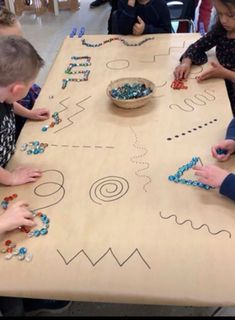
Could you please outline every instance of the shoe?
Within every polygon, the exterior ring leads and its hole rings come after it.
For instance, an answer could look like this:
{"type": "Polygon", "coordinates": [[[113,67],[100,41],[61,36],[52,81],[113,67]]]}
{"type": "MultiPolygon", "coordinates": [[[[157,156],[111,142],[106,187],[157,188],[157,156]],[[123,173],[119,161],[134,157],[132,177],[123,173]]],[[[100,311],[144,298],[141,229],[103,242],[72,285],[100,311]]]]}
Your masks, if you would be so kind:
{"type": "Polygon", "coordinates": [[[107,0],[96,0],[90,3],[90,8],[95,8],[106,3],[107,2],[109,1],[107,0]]]}
{"type": "Polygon", "coordinates": [[[24,309],[25,314],[29,316],[33,316],[39,313],[45,312],[57,314],[65,311],[71,306],[72,302],[72,301],[55,300],[27,299],[23,299],[24,309]]]}

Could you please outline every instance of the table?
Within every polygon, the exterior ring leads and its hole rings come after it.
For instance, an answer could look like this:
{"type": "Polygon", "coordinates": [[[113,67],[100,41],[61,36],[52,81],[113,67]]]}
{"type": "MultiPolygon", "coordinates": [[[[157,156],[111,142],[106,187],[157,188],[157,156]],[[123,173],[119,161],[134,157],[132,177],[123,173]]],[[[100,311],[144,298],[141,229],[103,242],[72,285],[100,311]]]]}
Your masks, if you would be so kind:
{"type": "MultiPolygon", "coordinates": [[[[193,67],[187,83],[188,90],[174,90],[170,87],[173,80],[173,71],[181,55],[190,43],[198,39],[199,34],[174,34],[137,37],[128,36],[124,38],[130,45],[145,39],[149,39],[140,46],[126,46],[122,41],[114,40],[98,47],[85,47],[79,38],[66,38],[52,67],[35,107],[48,106],[52,113],[58,111],[62,122],[43,133],[41,122],[28,122],[18,141],[17,150],[8,167],[9,170],[20,165],[39,167],[44,171],[43,177],[34,184],[0,189],[2,198],[16,192],[19,199],[27,200],[32,210],[41,211],[49,217],[50,225],[48,235],[28,239],[24,233],[16,231],[2,237],[2,242],[9,238],[19,246],[25,246],[34,256],[32,262],[20,261],[15,257],[9,260],[0,255],[1,278],[0,295],[91,301],[148,304],[198,305],[202,306],[234,305],[235,271],[234,245],[235,237],[234,203],[221,195],[215,190],[207,191],[202,189],[170,182],[168,176],[175,173],[182,165],[187,163],[195,156],[199,156],[203,163],[216,163],[210,153],[210,147],[224,137],[227,126],[232,117],[229,102],[223,81],[214,79],[199,83],[194,79],[200,72],[208,68],[209,64],[193,67]],[[145,107],[134,110],[123,110],[114,106],[106,94],[106,88],[111,80],[131,76],[139,76],[147,78],[156,84],[155,97],[145,107]],[[66,88],[62,89],[62,79],[67,77],[64,72],[71,61],[72,56],[91,56],[91,66],[84,67],[91,72],[88,81],[78,82],[69,82],[66,88]],[[50,144],[44,153],[39,155],[28,155],[19,149],[22,144],[34,140],[50,144]]],[[[108,35],[86,35],[82,37],[88,44],[97,44],[109,39],[108,35]]],[[[220,165],[228,170],[234,170],[234,160],[220,165]]],[[[184,177],[195,179],[193,172],[189,169],[184,177]]],[[[215,59],[213,50],[208,53],[209,61],[215,59]]]]}

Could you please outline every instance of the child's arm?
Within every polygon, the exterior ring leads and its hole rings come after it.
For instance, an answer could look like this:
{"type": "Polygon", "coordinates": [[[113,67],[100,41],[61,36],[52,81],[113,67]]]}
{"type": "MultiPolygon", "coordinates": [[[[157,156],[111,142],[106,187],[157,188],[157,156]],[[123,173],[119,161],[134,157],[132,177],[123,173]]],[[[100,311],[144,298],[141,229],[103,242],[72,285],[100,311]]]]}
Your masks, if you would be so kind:
{"type": "MultiPolygon", "coordinates": [[[[202,165],[197,165],[193,168],[195,171],[195,175],[199,177],[198,181],[209,185],[213,187],[219,188],[222,184],[224,180],[229,174],[230,173],[214,165],[208,165],[200,166],[202,165]]],[[[235,196],[235,188],[234,190],[234,198],[235,196]]]]}
{"type": "Polygon", "coordinates": [[[37,169],[27,168],[18,168],[12,171],[11,172],[7,170],[0,167],[0,184],[6,185],[9,186],[25,184],[25,183],[37,181],[36,180],[43,175],[41,171],[37,169]]]}
{"type": "Polygon", "coordinates": [[[197,77],[197,81],[199,82],[212,78],[217,78],[226,79],[235,82],[235,72],[228,69],[224,67],[219,63],[211,62],[211,68],[202,73],[197,77]]]}
{"type": "Polygon", "coordinates": [[[10,206],[9,207],[9,208],[0,215],[0,234],[6,232],[6,231],[10,231],[22,226],[32,227],[36,226],[36,224],[33,220],[33,216],[32,214],[27,208],[28,205],[24,202],[23,201],[19,201],[14,204],[10,206]]]}
{"type": "Polygon", "coordinates": [[[49,118],[50,114],[49,110],[45,108],[36,109],[34,110],[30,110],[24,107],[17,102],[14,102],[13,105],[14,109],[14,113],[23,117],[33,120],[45,120],[49,118]]]}

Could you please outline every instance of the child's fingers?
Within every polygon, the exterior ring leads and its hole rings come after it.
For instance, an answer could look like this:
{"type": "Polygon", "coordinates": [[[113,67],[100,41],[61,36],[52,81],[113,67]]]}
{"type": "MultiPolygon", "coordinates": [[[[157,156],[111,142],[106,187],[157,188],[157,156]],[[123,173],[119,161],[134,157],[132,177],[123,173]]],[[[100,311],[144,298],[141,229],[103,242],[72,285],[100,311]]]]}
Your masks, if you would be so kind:
{"type": "Polygon", "coordinates": [[[34,220],[26,219],[24,219],[24,226],[33,227],[35,227],[37,224],[34,220]]]}

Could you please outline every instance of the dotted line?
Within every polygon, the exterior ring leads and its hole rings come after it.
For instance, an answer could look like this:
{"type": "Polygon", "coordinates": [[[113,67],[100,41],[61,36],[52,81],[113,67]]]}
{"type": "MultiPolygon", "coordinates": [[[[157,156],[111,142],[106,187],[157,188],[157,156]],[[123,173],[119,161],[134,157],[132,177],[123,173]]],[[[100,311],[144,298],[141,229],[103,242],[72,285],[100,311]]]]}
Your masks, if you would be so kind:
{"type": "Polygon", "coordinates": [[[103,148],[108,149],[113,149],[116,147],[112,146],[103,146],[97,145],[99,146],[83,145],[84,146],[80,145],[71,145],[73,146],[66,145],[62,145],[52,144],[49,146],[58,147],[65,147],[80,148],[88,148],[86,149],[90,148],[103,149],[101,148],[105,149],[103,148]]]}
{"type": "Polygon", "coordinates": [[[184,136],[198,130],[199,129],[201,129],[209,125],[209,124],[213,124],[213,123],[218,121],[218,119],[214,119],[212,120],[207,123],[205,123],[196,127],[195,127],[192,129],[191,130],[187,130],[187,132],[182,132],[181,134],[177,134],[172,138],[173,137],[169,137],[165,140],[172,141],[170,140],[181,138],[179,137],[184,136]]]}

